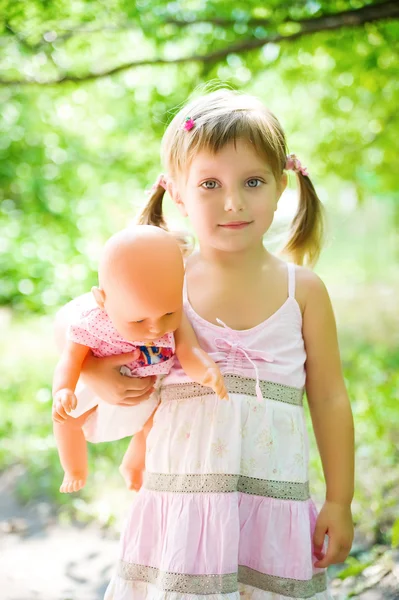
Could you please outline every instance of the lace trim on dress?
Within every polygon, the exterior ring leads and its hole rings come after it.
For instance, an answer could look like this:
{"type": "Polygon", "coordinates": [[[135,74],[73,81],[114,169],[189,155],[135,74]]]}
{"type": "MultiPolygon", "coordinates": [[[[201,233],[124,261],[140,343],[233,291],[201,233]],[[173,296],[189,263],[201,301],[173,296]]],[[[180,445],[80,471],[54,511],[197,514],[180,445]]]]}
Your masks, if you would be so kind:
{"type": "Polygon", "coordinates": [[[318,573],[309,580],[301,580],[286,578],[265,574],[245,566],[238,566],[238,578],[236,573],[217,575],[191,575],[161,571],[157,568],[119,561],[118,575],[124,580],[133,581],[140,581],[152,584],[163,591],[186,594],[203,595],[235,593],[238,589],[238,582],[269,592],[279,594],[293,598],[310,598],[316,594],[326,591],[327,586],[325,573],[318,573]]]}
{"type": "MultiPolygon", "coordinates": [[[[295,405],[302,406],[304,389],[267,381],[259,381],[259,385],[262,393],[263,398],[295,405]]],[[[194,382],[190,383],[181,383],[166,385],[161,389],[161,401],[168,401],[188,399],[188,398],[214,395],[213,389],[194,382]]],[[[256,380],[254,379],[232,374],[224,374],[225,383],[229,393],[243,394],[256,397],[256,380]]]]}
{"type": "Polygon", "coordinates": [[[221,575],[189,575],[177,573],[164,572],[156,568],[120,561],[119,566],[118,573],[121,578],[128,580],[142,581],[151,584],[164,591],[186,594],[205,595],[236,592],[238,588],[237,583],[237,573],[221,575]]]}
{"type": "Polygon", "coordinates": [[[187,493],[225,493],[240,492],[253,495],[286,500],[305,501],[310,498],[309,483],[266,480],[231,474],[173,474],[146,472],[144,478],[144,487],[148,490],[162,492],[187,493]]]}
{"type": "Polygon", "coordinates": [[[279,499],[305,501],[310,498],[309,482],[292,482],[272,480],[264,480],[240,475],[238,483],[238,491],[252,495],[261,496],[279,499]]]}
{"type": "Polygon", "coordinates": [[[294,598],[311,598],[316,594],[326,591],[327,587],[326,575],[324,572],[316,574],[309,580],[301,580],[284,578],[266,574],[260,572],[245,566],[238,566],[238,582],[266,591],[294,598]]]}

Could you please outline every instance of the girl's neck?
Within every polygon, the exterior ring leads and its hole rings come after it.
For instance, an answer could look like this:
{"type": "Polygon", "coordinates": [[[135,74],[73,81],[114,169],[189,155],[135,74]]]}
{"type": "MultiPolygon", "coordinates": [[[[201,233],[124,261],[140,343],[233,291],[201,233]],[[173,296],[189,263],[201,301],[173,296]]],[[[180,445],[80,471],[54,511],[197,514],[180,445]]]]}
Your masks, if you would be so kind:
{"type": "Polygon", "coordinates": [[[196,257],[198,261],[219,271],[226,273],[235,274],[255,272],[264,267],[271,258],[270,254],[261,243],[259,246],[250,248],[241,252],[234,252],[222,251],[212,248],[205,248],[201,245],[196,257]]]}

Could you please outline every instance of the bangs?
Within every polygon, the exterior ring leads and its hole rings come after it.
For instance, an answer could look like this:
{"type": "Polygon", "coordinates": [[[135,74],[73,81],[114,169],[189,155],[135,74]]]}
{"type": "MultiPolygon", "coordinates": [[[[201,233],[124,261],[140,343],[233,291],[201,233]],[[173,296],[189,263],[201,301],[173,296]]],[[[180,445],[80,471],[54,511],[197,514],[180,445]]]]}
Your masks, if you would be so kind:
{"type": "Polygon", "coordinates": [[[191,116],[195,124],[193,130],[185,131],[183,127],[179,129],[170,153],[170,167],[181,173],[185,171],[197,153],[201,151],[205,151],[216,154],[231,143],[236,147],[238,141],[245,141],[253,147],[256,153],[263,157],[270,167],[275,177],[281,174],[285,165],[286,147],[284,135],[277,121],[271,113],[247,108],[231,110],[228,105],[224,109],[210,113],[197,116],[191,116]]]}

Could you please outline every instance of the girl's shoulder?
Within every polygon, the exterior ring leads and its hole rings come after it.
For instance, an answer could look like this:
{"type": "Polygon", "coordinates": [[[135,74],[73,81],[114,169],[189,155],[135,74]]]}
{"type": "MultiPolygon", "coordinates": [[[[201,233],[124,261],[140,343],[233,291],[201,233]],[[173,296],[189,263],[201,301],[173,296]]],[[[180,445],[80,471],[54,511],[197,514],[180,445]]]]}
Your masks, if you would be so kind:
{"type": "Polygon", "coordinates": [[[319,276],[311,269],[297,264],[289,260],[287,260],[275,254],[270,253],[271,261],[268,266],[271,266],[271,271],[281,280],[288,278],[292,278],[295,290],[295,297],[301,307],[305,307],[306,301],[309,294],[325,287],[323,282],[319,276]]]}
{"type": "Polygon", "coordinates": [[[303,314],[303,316],[307,308],[316,305],[321,308],[330,302],[328,292],[326,286],[321,278],[311,269],[300,265],[295,265],[295,271],[296,291],[295,296],[303,314]]]}

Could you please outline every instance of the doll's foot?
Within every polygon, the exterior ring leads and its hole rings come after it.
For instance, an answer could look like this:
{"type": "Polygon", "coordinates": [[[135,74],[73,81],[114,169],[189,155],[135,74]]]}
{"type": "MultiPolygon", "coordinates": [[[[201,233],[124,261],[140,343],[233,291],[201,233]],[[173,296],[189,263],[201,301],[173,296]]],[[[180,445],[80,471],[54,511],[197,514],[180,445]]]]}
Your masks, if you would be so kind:
{"type": "Polygon", "coordinates": [[[122,464],[119,468],[119,470],[125,482],[128,489],[131,490],[139,491],[142,486],[143,480],[143,469],[136,469],[130,468],[122,464]]]}
{"type": "Polygon", "coordinates": [[[65,473],[64,478],[59,491],[62,493],[71,493],[76,492],[83,488],[86,482],[86,475],[82,473],[78,473],[74,474],[65,473]]]}

